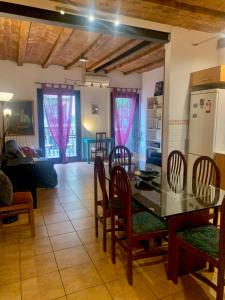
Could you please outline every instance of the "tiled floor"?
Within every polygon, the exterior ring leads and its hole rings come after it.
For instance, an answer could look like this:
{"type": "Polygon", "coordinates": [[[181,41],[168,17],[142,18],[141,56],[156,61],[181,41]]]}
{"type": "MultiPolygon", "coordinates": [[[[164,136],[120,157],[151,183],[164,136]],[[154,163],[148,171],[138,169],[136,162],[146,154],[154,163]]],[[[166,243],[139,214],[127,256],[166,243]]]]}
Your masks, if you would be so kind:
{"type": "MultiPolygon", "coordinates": [[[[76,163],[56,166],[59,182],[57,189],[48,190],[44,189],[38,192],[38,207],[35,211],[36,237],[31,239],[29,229],[15,227],[15,224],[5,228],[0,239],[0,300],[48,300],[53,299],[66,300],[89,300],[128,299],[153,300],[157,299],[172,300],[205,300],[214,299],[215,295],[212,290],[190,276],[185,276],[180,281],[178,286],[166,280],[165,269],[165,258],[156,258],[135,262],[134,271],[134,284],[131,288],[127,283],[123,259],[117,259],[116,265],[112,265],[109,254],[102,251],[101,237],[97,240],[94,233],[93,204],[93,166],[86,163],[76,163]]],[[[25,223],[26,219],[22,217],[19,223],[25,223]]],[[[215,277],[215,273],[208,275],[215,277]]]]}

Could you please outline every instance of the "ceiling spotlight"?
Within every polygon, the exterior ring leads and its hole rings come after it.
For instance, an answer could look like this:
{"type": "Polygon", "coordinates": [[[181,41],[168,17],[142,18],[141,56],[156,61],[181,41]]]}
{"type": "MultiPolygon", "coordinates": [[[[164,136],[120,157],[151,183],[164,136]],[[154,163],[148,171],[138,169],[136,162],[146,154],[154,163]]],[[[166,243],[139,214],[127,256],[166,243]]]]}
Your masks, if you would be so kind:
{"type": "Polygon", "coordinates": [[[63,15],[65,14],[65,11],[64,10],[60,10],[60,14],[63,15]]]}
{"type": "Polygon", "coordinates": [[[93,22],[95,19],[96,18],[92,15],[88,15],[90,16],[88,18],[90,22],[93,22]]]}
{"type": "Polygon", "coordinates": [[[84,57],[82,57],[78,60],[81,62],[87,62],[88,60],[88,58],[84,57]]]}
{"type": "Polygon", "coordinates": [[[119,26],[120,23],[119,20],[115,20],[114,23],[115,26],[119,26]]]}

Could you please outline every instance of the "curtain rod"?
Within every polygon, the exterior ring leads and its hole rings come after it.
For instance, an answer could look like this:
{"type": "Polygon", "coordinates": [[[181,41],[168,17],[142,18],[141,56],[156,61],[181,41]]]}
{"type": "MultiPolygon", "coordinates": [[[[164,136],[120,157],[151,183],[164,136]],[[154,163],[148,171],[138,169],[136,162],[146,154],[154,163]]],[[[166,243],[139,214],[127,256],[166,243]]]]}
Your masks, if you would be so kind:
{"type": "MultiPolygon", "coordinates": [[[[108,86],[107,88],[112,89],[116,88],[114,89],[129,90],[133,90],[140,91],[143,89],[139,88],[132,88],[128,87],[130,88],[120,87],[108,86]]],[[[40,82],[34,82],[34,84],[45,84],[60,85],[71,85],[69,86],[73,85],[74,87],[74,84],[60,83],[56,83],[40,82]]],[[[102,88],[104,88],[103,86],[102,88]]]]}

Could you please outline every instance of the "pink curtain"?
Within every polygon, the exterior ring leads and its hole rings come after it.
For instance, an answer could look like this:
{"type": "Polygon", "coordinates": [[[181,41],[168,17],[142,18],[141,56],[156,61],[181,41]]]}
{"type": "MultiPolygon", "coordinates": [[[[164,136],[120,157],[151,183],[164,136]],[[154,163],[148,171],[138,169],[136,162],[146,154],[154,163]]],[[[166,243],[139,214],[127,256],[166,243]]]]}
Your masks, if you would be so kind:
{"type": "Polygon", "coordinates": [[[67,162],[66,154],[66,150],[68,142],[71,127],[72,107],[72,103],[74,94],[73,90],[73,86],[60,87],[48,87],[45,85],[43,85],[44,103],[44,108],[49,128],[55,143],[57,144],[61,153],[63,159],[63,163],[67,162]]]}
{"type": "Polygon", "coordinates": [[[135,111],[137,92],[135,91],[130,91],[126,89],[118,89],[114,88],[113,91],[113,99],[114,121],[114,128],[116,143],[116,145],[121,145],[125,146],[129,136],[134,117],[135,111]]]}

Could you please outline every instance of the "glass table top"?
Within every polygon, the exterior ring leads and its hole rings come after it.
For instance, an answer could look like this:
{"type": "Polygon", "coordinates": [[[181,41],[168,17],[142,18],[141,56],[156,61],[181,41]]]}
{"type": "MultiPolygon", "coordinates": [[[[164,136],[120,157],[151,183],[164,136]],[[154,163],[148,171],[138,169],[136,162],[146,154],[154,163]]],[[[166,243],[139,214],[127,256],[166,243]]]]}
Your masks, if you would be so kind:
{"type": "MultiPolygon", "coordinates": [[[[144,171],[143,173],[155,170],[154,166],[149,164],[142,164],[140,169],[140,163],[132,166],[129,174],[132,191],[132,198],[136,200],[160,217],[167,217],[179,214],[201,210],[208,208],[213,208],[222,205],[222,202],[225,195],[225,191],[221,189],[212,186],[212,185],[207,186],[197,185],[196,194],[193,196],[192,185],[192,178],[190,177],[185,178],[186,185],[183,191],[182,185],[184,178],[179,177],[173,178],[175,183],[172,190],[168,183],[166,172],[160,172],[160,168],[157,168],[158,175],[155,176],[151,179],[146,180],[142,175],[140,179],[140,170],[144,171]]],[[[110,175],[107,165],[105,168],[105,175],[106,179],[110,180],[110,175]]]]}

